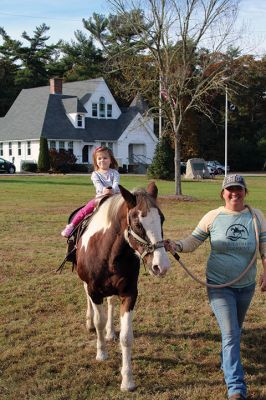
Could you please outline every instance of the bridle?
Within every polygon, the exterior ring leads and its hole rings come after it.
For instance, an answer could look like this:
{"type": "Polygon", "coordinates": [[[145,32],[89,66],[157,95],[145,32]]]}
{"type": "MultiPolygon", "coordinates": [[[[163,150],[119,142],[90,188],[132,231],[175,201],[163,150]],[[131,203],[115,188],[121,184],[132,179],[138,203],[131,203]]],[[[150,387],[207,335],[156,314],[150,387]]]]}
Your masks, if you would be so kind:
{"type": "Polygon", "coordinates": [[[138,235],[133,229],[128,222],[127,233],[128,237],[131,235],[135,240],[135,241],[143,246],[145,250],[141,253],[134,249],[141,259],[144,261],[144,257],[148,254],[153,253],[156,249],[164,247],[164,241],[162,240],[157,242],[153,244],[149,239],[147,240],[138,235]]]}

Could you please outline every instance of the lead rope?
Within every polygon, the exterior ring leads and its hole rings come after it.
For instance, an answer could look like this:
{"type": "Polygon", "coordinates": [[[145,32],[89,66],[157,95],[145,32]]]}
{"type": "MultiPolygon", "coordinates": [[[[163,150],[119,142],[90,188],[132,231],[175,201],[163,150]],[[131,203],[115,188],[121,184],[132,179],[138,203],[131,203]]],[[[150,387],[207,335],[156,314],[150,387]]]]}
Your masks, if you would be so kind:
{"type": "Polygon", "coordinates": [[[187,273],[189,276],[197,282],[204,286],[211,288],[224,288],[230,286],[231,286],[243,278],[246,274],[251,268],[257,257],[257,253],[259,248],[259,233],[256,216],[254,212],[251,208],[250,206],[246,205],[246,206],[249,210],[252,216],[255,231],[256,241],[256,246],[254,254],[249,264],[248,265],[245,269],[238,277],[231,281],[224,284],[217,285],[213,284],[210,284],[201,280],[191,273],[180,259],[180,256],[176,253],[171,253],[181,266],[187,273]]]}

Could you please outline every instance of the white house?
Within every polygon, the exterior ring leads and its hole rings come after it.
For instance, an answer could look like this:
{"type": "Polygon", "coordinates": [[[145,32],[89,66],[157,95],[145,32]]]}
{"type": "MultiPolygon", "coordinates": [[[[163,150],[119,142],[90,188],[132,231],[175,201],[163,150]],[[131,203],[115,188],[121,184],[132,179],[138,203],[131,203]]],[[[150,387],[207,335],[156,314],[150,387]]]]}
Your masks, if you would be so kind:
{"type": "Polygon", "coordinates": [[[103,78],[94,79],[82,81],[63,83],[62,79],[56,78],[50,80],[50,86],[39,87],[30,89],[23,89],[4,118],[0,118],[0,156],[15,163],[17,171],[21,171],[21,165],[25,161],[38,163],[40,136],[46,137],[50,148],[71,150],[77,158],[77,163],[92,164],[92,153],[95,147],[102,145],[106,145],[111,148],[120,165],[143,164],[150,164],[153,157],[155,148],[158,140],[154,133],[154,122],[152,117],[148,115],[148,106],[138,94],[128,108],[120,109],[103,78]]]}

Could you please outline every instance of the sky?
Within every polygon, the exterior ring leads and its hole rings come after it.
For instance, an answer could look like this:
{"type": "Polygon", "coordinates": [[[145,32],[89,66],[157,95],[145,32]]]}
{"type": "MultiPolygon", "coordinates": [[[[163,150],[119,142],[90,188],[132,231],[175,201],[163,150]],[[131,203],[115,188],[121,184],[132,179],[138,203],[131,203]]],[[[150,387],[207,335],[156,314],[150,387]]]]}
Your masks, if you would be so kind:
{"type": "MultiPolygon", "coordinates": [[[[29,36],[33,36],[33,32],[36,27],[44,23],[50,27],[49,33],[50,39],[49,43],[55,43],[60,39],[67,41],[74,39],[74,31],[79,30],[86,32],[83,27],[82,18],[88,19],[94,12],[101,14],[107,15],[112,12],[107,0],[0,0],[0,25],[12,39],[21,39],[22,32],[26,31],[29,36]]],[[[243,23],[245,27],[242,43],[238,43],[245,53],[263,56],[266,52],[266,0],[241,0],[238,20],[237,24],[241,27],[243,23]]],[[[2,39],[0,39],[0,44],[2,44],[2,39]]]]}

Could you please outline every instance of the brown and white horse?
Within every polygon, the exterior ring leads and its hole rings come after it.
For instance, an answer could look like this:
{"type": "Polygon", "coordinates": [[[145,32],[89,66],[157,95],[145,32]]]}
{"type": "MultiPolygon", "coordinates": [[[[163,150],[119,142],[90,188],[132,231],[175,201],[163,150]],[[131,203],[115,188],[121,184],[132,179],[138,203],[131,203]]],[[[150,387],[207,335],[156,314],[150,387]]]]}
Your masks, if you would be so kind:
{"type": "Polygon", "coordinates": [[[164,218],[156,203],[158,190],[153,181],[146,190],[140,190],[132,193],[120,186],[121,193],[108,198],[93,215],[88,227],[80,239],[77,246],[77,270],[79,277],[83,280],[88,302],[87,315],[87,328],[91,329],[93,323],[97,334],[97,360],[107,359],[106,340],[115,338],[113,322],[113,297],[108,296],[118,295],[121,301],[120,316],[120,341],[122,352],[122,366],[121,373],[122,377],[121,390],[126,391],[131,391],[135,389],[135,385],[132,373],[131,362],[131,350],[133,338],[132,321],[132,314],[138,293],[137,287],[140,265],[140,258],[142,258],[152,275],[163,276],[170,267],[169,259],[164,248],[162,236],[162,226],[164,218]],[[104,296],[108,298],[108,308],[107,319],[104,312],[103,302],[104,296]]]}

